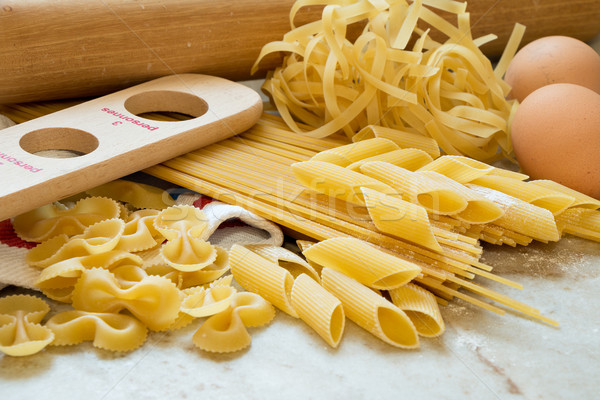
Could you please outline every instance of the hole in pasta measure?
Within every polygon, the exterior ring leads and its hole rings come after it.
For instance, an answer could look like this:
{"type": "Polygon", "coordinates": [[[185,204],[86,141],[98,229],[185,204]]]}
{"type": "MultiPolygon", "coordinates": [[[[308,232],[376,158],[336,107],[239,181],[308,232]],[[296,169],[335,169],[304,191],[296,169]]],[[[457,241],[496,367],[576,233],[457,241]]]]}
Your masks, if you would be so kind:
{"type": "Polygon", "coordinates": [[[20,139],[19,144],[23,150],[38,156],[50,158],[69,158],[81,156],[90,153],[96,149],[99,143],[97,138],[93,135],[85,131],[71,128],[57,127],[53,128],[46,128],[32,131],[26,134],[20,139]]]}
{"type": "Polygon", "coordinates": [[[207,103],[202,99],[192,94],[183,92],[162,90],[139,93],[130,97],[125,101],[124,106],[129,112],[139,117],[146,119],[165,121],[178,121],[187,120],[199,117],[206,113],[208,109],[207,103]]]}

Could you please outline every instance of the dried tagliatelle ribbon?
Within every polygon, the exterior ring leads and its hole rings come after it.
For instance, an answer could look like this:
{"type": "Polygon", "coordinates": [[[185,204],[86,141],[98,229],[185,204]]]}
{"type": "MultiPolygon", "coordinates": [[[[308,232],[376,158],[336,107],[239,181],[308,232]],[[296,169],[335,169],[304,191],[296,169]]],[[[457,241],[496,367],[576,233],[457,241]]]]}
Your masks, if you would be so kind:
{"type": "Polygon", "coordinates": [[[14,295],[0,298],[0,351],[11,356],[25,356],[34,354],[40,351],[54,340],[54,333],[49,329],[39,324],[44,317],[50,310],[50,308],[47,303],[38,297],[27,295],[14,295]]]}
{"type": "Polygon", "coordinates": [[[434,138],[446,154],[465,155],[481,160],[492,160],[498,157],[498,148],[508,157],[512,151],[508,123],[518,104],[505,98],[510,88],[501,78],[515,53],[525,28],[517,23],[496,70],[478,47],[496,38],[493,34],[473,39],[466,4],[452,0],[344,1],[297,0],[290,14],[291,29],[282,39],[264,46],[253,67],[253,73],[266,55],[276,52],[288,52],[281,66],[270,72],[263,86],[283,119],[292,130],[311,137],[322,138],[342,131],[350,138],[369,124],[434,138]],[[320,20],[295,27],[294,17],[300,8],[317,4],[325,6],[320,20]],[[348,26],[359,21],[366,22],[362,34],[352,41],[346,35],[348,26]],[[456,14],[458,24],[454,25],[440,16],[437,11],[456,14]],[[430,30],[438,31],[448,39],[438,43],[430,37],[430,30]]]}

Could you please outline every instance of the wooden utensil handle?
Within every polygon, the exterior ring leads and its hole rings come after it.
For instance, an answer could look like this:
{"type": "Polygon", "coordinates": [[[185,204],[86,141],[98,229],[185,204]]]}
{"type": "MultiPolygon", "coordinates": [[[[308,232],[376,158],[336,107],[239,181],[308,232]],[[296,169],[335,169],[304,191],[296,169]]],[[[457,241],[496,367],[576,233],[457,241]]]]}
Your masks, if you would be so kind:
{"type": "MultiPolygon", "coordinates": [[[[105,94],[145,81],[169,74],[194,72],[239,80],[261,77],[280,60],[275,56],[265,59],[258,74],[251,78],[250,69],[264,43],[280,39],[290,29],[288,16],[293,0],[82,0],[0,0],[0,89],[0,104],[91,96],[105,94]]],[[[499,38],[481,48],[492,58],[501,53],[515,22],[528,26],[524,43],[542,36],[561,34],[588,40],[600,31],[600,3],[596,0],[543,0],[476,0],[468,3],[474,37],[494,32],[499,38]]],[[[296,24],[319,18],[321,8],[315,6],[300,11],[296,24]]],[[[455,15],[444,16],[455,23],[455,15]]]]}

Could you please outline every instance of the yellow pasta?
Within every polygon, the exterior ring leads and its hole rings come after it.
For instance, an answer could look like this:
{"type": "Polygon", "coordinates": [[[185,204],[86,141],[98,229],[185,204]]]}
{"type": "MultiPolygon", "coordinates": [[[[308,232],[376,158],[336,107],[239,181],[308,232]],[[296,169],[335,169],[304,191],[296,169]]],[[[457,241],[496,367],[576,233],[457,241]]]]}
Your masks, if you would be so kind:
{"type": "Polygon", "coordinates": [[[544,208],[538,207],[516,198],[495,190],[472,184],[467,184],[468,187],[496,204],[503,209],[504,215],[493,222],[494,224],[543,242],[553,241],[557,241],[560,237],[553,214],[544,208]]]}
{"type": "Polygon", "coordinates": [[[167,243],[163,244],[161,248],[161,254],[165,262],[175,269],[186,272],[197,271],[209,266],[214,263],[217,257],[217,248],[201,238],[205,232],[208,225],[208,219],[203,211],[193,206],[181,205],[170,207],[160,212],[154,222],[155,228],[167,239],[167,243]]]}
{"type": "Polygon", "coordinates": [[[130,213],[125,221],[124,231],[115,249],[133,252],[137,252],[150,249],[161,243],[163,239],[160,233],[155,229],[153,224],[156,217],[160,211],[154,210],[141,210],[130,213]]]}
{"type": "Polygon", "coordinates": [[[560,214],[568,208],[572,206],[575,201],[574,197],[560,192],[527,182],[507,177],[489,175],[491,176],[481,176],[470,183],[499,191],[527,202],[533,205],[547,209],[555,215],[560,214]]]}
{"type": "Polygon", "coordinates": [[[399,308],[404,311],[413,323],[419,335],[427,337],[433,337],[440,336],[445,331],[445,325],[435,296],[430,292],[414,284],[410,283],[401,287],[389,291],[392,302],[399,308]]]}
{"type": "Polygon", "coordinates": [[[596,209],[600,208],[600,200],[595,199],[582,193],[550,180],[533,180],[529,182],[532,186],[533,185],[541,187],[562,193],[575,199],[571,207],[580,207],[587,208],[596,209]]]}
{"type": "Polygon", "coordinates": [[[119,217],[121,210],[118,204],[112,199],[97,197],[83,199],[76,203],[73,207],[69,208],[59,203],[54,203],[43,206],[13,218],[12,223],[16,233],[22,240],[33,242],[42,242],[58,235],[75,236],[83,233],[86,228],[100,221],[119,217]]]}
{"type": "Polygon", "coordinates": [[[408,201],[420,205],[432,213],[446,215],[453,215],[465,210],[468,204],[466,200],[459,194],[445,185],[420,174],[415,173],[388,163],[376,161],[363,164],[360,168],[361,172],[366,175],[390,185],[399,194],[408,201]]]}
{"type": "Polygon", "coordinates": [[[392,193],[393,189],[384,183],[375,179],[342,167],[329,163],[318,161],[306,161],[292,164],[292,170],[298,181],[302,185],[317,192],[325,194],[332,197],[341,199],[353,204],[364,206],[364,200],[362,196],[361,187],[365,187],[385,193],[392,193]]]}
{"type": "Polygon", "coordinates": [[[273,307],[264,299],[258,295],[253,293],[244,292],[238,293],[234,296],[230,306],[225,310],[208,318],[193,335],[193,342],[196,346],[205,351],[220,353],[239,351],[249,346],[251,342],[251,338],[246,327],[255,327],[264,325],[271,321],[275,314],[273,307]]]}
{"type": "Polygon", "coordinates": [[[410,148],[400,149],[354,162],[346,167],[347,168],[360,173],[360,166],[368,162],[377,161],[386,162],[406,169],[410,171],[414,171],[429,163],[433,160],[427,153],[422,150],[410,148]]]}
{"type": "Polygon", "coordinates": [[[362,129],[352,137],[352,141],[357,142],[374,138],[388,139],[395,143],[402,149],[412,148],[421,150],[427,153],[430,157],[435,158],[440,157],[440,150],[438,144],[433,138],[424,136],[420,134],[412,132],[408,132],[403,130],[374,125],[368,125],[362,129]]]}
{"type": "Polygon", "coordinates": [[[558,215],[556,217],[557,224],[562,234],[572,234],[572,235],[600,242],[600,211],[598,210],[580,207],[575,207],[569,209],[558,215]]]}
{"type": "Polygon", "coordinates": [[[419,338],[415,326],[404,312],[387,300],[360,283],[345,275],[329,268],[324,268],[322,272],[322,286],[341,301],[346,316],[358,325],[383,341],[393,346],[410,349],[419,347],[419,338]]]}
{"type": "Polygon", "coordinates": [[[247,249],[288,270],[294,278],[303,273],[305,273],[318,282],[320,279],[319,275],[315,269],[306,261],[302,257],[283,247],[271,245],[262,245],[245,245],[247,249]]]}
{"type": "Polygon", "coordinates": [[[345,317],[342,305],[338,299],[328,292],[313,279],[304,273],[295,278],[291,296],[292,305],[301,319],[308,325],[332,347],[337,348],[342,337],[345,325],[345,317]]]}
{"type": "Polygon", "coordinates": [[[184,298],[180,308],[181,311],[196,318],[204,317],[216,314],[223,311],[229,307],[233,298],[236,293],[236,289],[228,285],[217,285],[211,287],[208,289],[199,291],[184,298]]]}
{"type": "Polygon", "coordinates": [[[418,171],[433,171],[448,177],[456,182],[464,184],[489,173],[494,170],[493,166],[481,162],[467,157],[461,156],[444,155],[429,163],[421,167],[418,171]]]}
{"type": "Polygon", "coordinates": [[[322,241],[306,249],[303,253],[306,258],[325,267],[341,272],[371,288],[387,290],[403,285],[415,278],[422,270],[413,263],[379,250],[366,242],[353,238],[345,238],[339,237],[322,241]]]}
{"type": "Polygon", "coordinates": [[[228,252],[224,249],[218,246],[213,246],[217,252],[217,256],[214,262],[210,265],[200,270],[186,272],[178,270],[168,265],[158,264],[151,265],[146,268],[146,272],[151,275],[157,275],[165,277],[169,279],[176,284],[179,289],[184,289],[212,282],[223,276],[229,269],[228,252]]]}
{"type": "Polygon", "coordinates": [[[405,201],[400,198],[383,194],[363,187],[363,193],[368,212],[377,229],[387,234],[398,237],[423,246],[438,252],[442,252],[442,248],[435,237],[430,224],[427,212],[424,208],[418,205],[405,201]]]}
{"type": "Polygon", "coordinates": [[[480,224],[493,222],[502,216],[504,212],[501,208],[492,201],[473,191],[461,184],[445,176],[433,171],[416,171],[420,176],[424,176],[431,181],[436,182],[440,186],[459,194],[467,203],[466,208],[459,212],[452,216],[470,224],[480,224]]]}
{"type": "Polygon", "coordinates": [[[143,262],[142,258],[136,255],[122,251],[115,250],[103,253],[71,258],[53,264],[43,269],[35,283],[35,286],[41,289],[46,296],[54,300],[70,303],[72,293],[74,286],[84,270],[92,268],[102,268],[111,270],[123,265],[136,266],[141,266],[143,262]]]}
{"type": "Polygon", "coordinates": [[[122,288],[113,274],[109,271],[102,269],[94,268],[83,271],[73,290],[72,299],[73,307],[78,310],[103,313],[110,312],[118,312],[124,309],[128,310],[148,327],[152,330],[159,331],[167,329],[174,322],[178,315],[181,302],[179,291],[173,283],[167,279],[156,276],[148,276],[133,286],[122,288]]]}
{"type": "Polygon", "coordinates": [[[98,222],[86,228],[82,234],[74,236],[70,238],[64,234],[59,235],[45,241],[29,251],[26,256],[26,261],[29,265],[42,268],[46,267],[50,265],[70,258],[103,253],[113,250],[117,245],[124,230],[125,225],[123,221],[119,219],[111,219],[98,222]]]}
{"type": "Polygon", "coordinates": [[[291,30],[280,41],[269,43],[263,47],[253,67],[255,72],[262,58],[273,52],[287,52],[281,66],[272,71],[263,86],[277,110],[291,130],[310,137],[322,138],[342,131],[350,137],[367,126],[378,125],[435,139],[447,154],[467,155],[480,160],[492,160],[498,157],[498,147],[507,155],[512,152],[507,122],[516,110],[516,101],[505,100],[510,88],[501,78],[505,66],[514,54],[524,27],[517,24],[509,46],[505,49],[501,64],[495,74],[491,64],[478,47],[490,39],[490,35],[474,40],[471,35],[469,17],[464,4],[453,1],[400,2],[368,1],[324,1],[318,3],[325,6],[320,20],[295,27],[292,18],[301,7],[315,4],[308,0],[300,0],[295,3],[291,16],[291,30]],[[358,21],[366,21],[365,27],[357,39],[345,37],[349,26],[358,21]],[[455,13],[458,22],[456,26],[440,16],[432,8],[455,13]],[[429,30],[440,31],[448,39],[441,43],[431,39],[429,30]],[[427,30],[420,29],[425,23],[427,30]]]}
{"type": "Polygon", "coordinates": [[[41,320],[51,310],[47,303],[38,297],[27,295],[13,295],[0,298],[0,351],[11,356],[26,356],[34,354],[40,351],[54,340],[54,334],[51,330],[44,326],[40,325],[41,320]]]}
{"type": "Polygon", "coordinates": [[[386,153],[400,148],[395,143],[389,140],[380,138],[375,138],[337,147],[327,150],[318,153],[311,158],[311,161],[315,161],[326,162],[345,167],[357,161],[370,157],[386,153]]]}
{"type": "Polygon", "coordinates": [[[175,202],[167,192],[154,186],[146,184],[121,179],[112,181],[88,190],[85,192],[94,196],[103,196],[111,198],[118,201],[131,204],[134,208],[141,209],[152,209],[161,210],[175,204],[175,202]]]}
{"type": "Polygon", "coordinates": [[[53,315],[45,325],[56,335],[52,345],[62,346],[79,344],[85,341],[91,341],[95,347],[112,351],[131,351],[139,347],[145,342],[147,335],[147,328],[140,321],[129,315],[114,313],[98,313],[75,310],[70,310],[53,315]]]}
{"type": "Polygon", "coordinates": [[[288,314],[294,317],[299,317],[291,305],[291,292],[293,284],[293,278],[290,272],[276,264],[240,245],[234,245],[231,249],[229,254],[231,271],[236,282],[246,290],[257,294],[261,296],[278,308],[288,314]]]}

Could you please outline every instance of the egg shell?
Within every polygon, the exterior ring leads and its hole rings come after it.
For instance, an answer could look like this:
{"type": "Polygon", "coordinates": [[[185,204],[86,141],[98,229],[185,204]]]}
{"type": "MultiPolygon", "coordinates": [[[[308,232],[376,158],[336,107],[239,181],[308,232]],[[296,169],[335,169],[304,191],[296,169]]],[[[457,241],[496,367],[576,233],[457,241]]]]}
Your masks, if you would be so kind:
{"type": "Polygon", "coordinates": [[[511,137],[515,155],[523,171],[533,179],[550,179],[600,200],[600,94],[584,87],[572,84],[551,84],[538,89],[529,95],[518,107],[511,125],[511,137]]]}
{"type": "Polygon", "coordinates": [[[548,36],[536,40],[528,44],[517,52],[507,69],[504,80],[512,87],[509,97],[514,98],[521,102],[533,91],[545,85],[556,83],[571,83],[583,86],[600,93],[600,56],[592,47],[577,39],[564,36],[548,36]]]}

